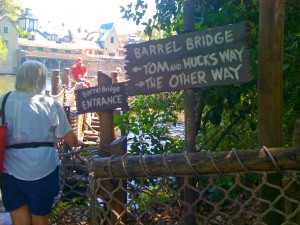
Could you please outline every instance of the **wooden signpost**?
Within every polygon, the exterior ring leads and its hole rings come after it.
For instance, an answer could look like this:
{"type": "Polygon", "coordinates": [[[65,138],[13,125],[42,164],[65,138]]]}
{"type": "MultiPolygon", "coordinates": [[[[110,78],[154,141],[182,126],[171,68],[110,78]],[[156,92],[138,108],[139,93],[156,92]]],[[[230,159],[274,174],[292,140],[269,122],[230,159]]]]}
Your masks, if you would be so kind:
{"type": "Polygon", "coordinates": [[[247,40],[249,35],[249,31],[247,21],[242,23],[201,31],[197,31],[174,36],[160,40],[150,41],[138,44],[134,44],[126,46],[127,52],[125,68],[130,79],[127,84],[126,89],[129,96],[141,94],[150,94],[210,86],[227,85],[238,83],[244,83],[251,80],[249,61],[249,51],[247,45],[247,40]]]}
{"type": "MultiPolygon", "coordinates": [[[[112,151],[110,143],[114,140],[113,117],[112,109],[117,108],[127,108],[126,96],[132,96],[142,94],[150,94],[182,90],[209,86],[226,85],[249,82],[252,79],[249,64],[249,51],[247,45],[247,41],[249,34],[249,30],[246,22],[203,31],[192,32],[155,41],[150,41],[126,46],[127,49],[126,64],[125,68],[130,79],[127,83],[120,83],[110,84],[108,77],[100,71],[98,73],[98,80],[99,86],[76,90],[76,103],[78,115],[89,112],[99,112],[100,122],[100,156],[111,156],[106,150],[112,151]]],[[[126,204],[126,192],[118,191],[119,199],[123,199],[121,206],[118,202],[112,202],[113,210],[121,215],[123,208],[122,204],[126,204]]],[[[110,213],[110,221],[117,221],[118,219],[114,213],[110,213]]],[[[126,189],[126,184],[124,181],[121,185],[126,189]]],[[[115,188],[112,186],[112,193],[115,188]]],[[[190,192],[187,188],[186,191],[190,192]]]]}
{"type": "Polygon", "coordinates": [[[249,33],[248,22],[242,22],[242,23],[230,25],[213,29],[200,31],[191,32],[159,40],[148,41],[143,43],[130,45],[126,46],[127,51],[125,70],[130,79],[128,82],[77,90],[75,90],[78,114],[103,111],[110,109],[127,107],[126,97],[142,94],[152,94],[162,92],[166,92],[211,86],[226,85],[249,82],[252,79],[249,60],[249,52],[247,44],[249,33]]]}
{"type": "Polygon", "coordinates": [[[118,108],[127,107],[127,104],[125,92],[125,86],[121,83],[116,83],[118,84],[113,84],[94,87],[76,90],[75,89],[76,98],[76,102],[77,110],[78,114],[81,114],[89,112],[95,112],[104,111],[110,109],[118,108]]]}

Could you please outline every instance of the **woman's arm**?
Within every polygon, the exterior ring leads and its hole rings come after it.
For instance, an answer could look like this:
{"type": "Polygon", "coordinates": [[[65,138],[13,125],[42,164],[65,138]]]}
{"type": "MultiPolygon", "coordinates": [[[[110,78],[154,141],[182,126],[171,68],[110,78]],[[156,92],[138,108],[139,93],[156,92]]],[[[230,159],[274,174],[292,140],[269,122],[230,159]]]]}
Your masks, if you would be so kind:
{"type": "Polygon", "coordinates": [[[82,141],[77,138],[76,134],[72,131],[71,131],[67,133],[63,138],[66,143],[71,147],[77,147],[82,146],[85,144],[82,141]]]}

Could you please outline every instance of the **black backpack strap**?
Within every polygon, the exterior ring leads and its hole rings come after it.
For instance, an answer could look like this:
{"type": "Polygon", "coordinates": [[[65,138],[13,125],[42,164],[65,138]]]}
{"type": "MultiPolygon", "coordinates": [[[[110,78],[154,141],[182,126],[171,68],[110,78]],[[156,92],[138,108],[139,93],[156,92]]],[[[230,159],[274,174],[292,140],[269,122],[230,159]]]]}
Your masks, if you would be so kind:
{"type": "Polygon", "coordinates": [[[2,103],[1,108],[0,115],[2,118],[2,126],[5,122],[5,107],[6,101],[8,97],[11,92],[10,90],[4,97],[2,103]]]}
{"type": "Polygon", "coordinates": [[[18,149],[25,148],[29,148],[46,147],[53,147],[55,146],[53,142],[33,142],[29,143],[25,143],[13,144],[5,147],[8,148],[13,148],[18,149]]]}

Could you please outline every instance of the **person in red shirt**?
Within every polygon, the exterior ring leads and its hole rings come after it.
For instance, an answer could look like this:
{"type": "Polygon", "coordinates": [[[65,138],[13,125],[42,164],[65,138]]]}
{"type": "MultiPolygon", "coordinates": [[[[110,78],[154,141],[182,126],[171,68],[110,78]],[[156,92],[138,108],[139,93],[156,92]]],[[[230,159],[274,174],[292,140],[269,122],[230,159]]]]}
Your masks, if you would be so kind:
{"type": "Polygon", "coordinates": [[[88,88],[89,87],[91,86],[89,81],[87,79],[87,69],[83,62],[82,58],[78,56],[77,63],[72,66],[72,68],[71,73],[76,82],[81,82],[83,80],[85,85],[86,84],[88,88]]]}

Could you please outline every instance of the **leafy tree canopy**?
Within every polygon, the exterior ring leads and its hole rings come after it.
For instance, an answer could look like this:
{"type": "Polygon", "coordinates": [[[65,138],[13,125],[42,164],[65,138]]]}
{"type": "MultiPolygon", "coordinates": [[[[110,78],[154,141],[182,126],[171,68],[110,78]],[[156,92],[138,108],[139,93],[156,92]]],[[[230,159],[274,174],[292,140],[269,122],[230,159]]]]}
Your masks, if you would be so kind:
{"type": "MultiPolygon", "coordinates": [[[[230,148],[233,147],[243,149],[256,147],[257,143],[257,86],[256,88],[258,69],[258,35],[259,13],[259,0],[191,0],[194,8],[194,12],[193,19],[195,30],[200,30],[223,26],[233,23],[244,21],[250,21],[251,36],[249,42],[249,47],[251,54],[251,64],[254,80],[244,85],[237,85],[214,88],[203,88],[195,90],[196,94],[196,126],[197,126],[199,149],[209,149],[214,150],[230,148]]],[[[300,63],[300,27],[298,26],[300,19],[299,0],[286,0],[285,21],[284,56],[283,75],[284,81],[283,85],[284,111],[284,139],[285,145],[290,146],[292,143],[292,138],[293,126],[296,119],[300,117],[299,97],[300,91],[300,63]]],[[[137,24],[142,24],[144,27],[144,32],[148,39],[152,39],[166,37],[183,32],[183,4],[184,0],[155,0],[156,6],[156,13],[147,22],[142,22],[146,11],[148,7],[147,1],[141,0],[133,0],[133,3],[121,7],[121,11],[124,19],[132,20],[137,24]],[[161,36],[153,35],[158,32],[161,36]]],[[[164,109],[167,111],[168,107],[164,109]]]]}
{"type": "MultiPolygon", "coordinates": [[[[21,6],[20,5],[20,0],[0,0],[0,17],[7,16],[13,21],[15,22],[20,15],[22,14],[23,10],[21,6]]],[[[8,51],[6,44],[2,42],[2,36],[0,36],[0,62],[4,61],[7,57],[8,51]]]]}
{"type": "Polygon", "coordinates": [[[28,38],[29,36],[29,32],[25,31],[21,28],[18,28],[19,34],[20,37],[23,38],[28,38]]]}
{"type": "Polygon", "coordinates": [[[6,45],[2,40],[2,36],[0,36],[0,63],[4,61],[5,60],[6,60],[8,52],[7,46],[6,45]]]}
{"type": "Polygon", "coordinates": [[[23,10],[22,6],[21,8],[20,0],[0,0],[0,15],[1,17],[7,15],[12,21],[16,22],[18,17],[22,14],[23,10]]]}

